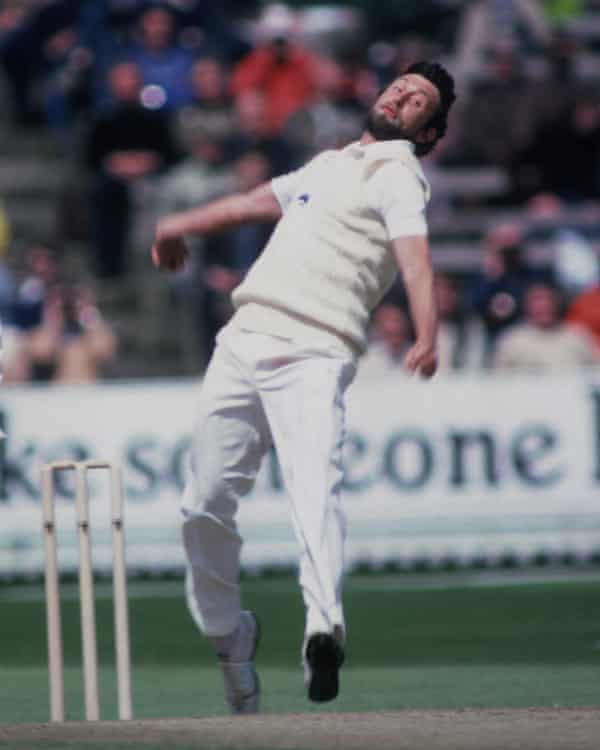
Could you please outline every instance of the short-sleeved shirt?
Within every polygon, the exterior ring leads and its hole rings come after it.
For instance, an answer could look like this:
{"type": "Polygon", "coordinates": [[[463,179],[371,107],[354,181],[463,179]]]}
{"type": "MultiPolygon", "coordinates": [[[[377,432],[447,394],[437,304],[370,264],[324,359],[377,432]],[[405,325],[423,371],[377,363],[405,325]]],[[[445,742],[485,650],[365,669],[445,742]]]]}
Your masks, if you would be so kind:
{"type": "Polygon", "coordinates": [[[414,154],[414,145],[406,141],[388,141],[365,144],[354,143],[339,151],[324,151],[302,168],[272,180],[270,184],[284,214],[263,253],[232,297],[236,313],[234,320],[241,329],[264,333],[314,345],[318,339],[329,349],[342,348],[353,356],[366,347],[366,330],[370,312],[393,282],[397,272],[397,263],[388,246],[393,239],[426,235],[425,206],[429,196],[429,185],[414,154]],[[355,272],[364,262],[364,273],[355,272]]]}
{"type": "MultiPolygon", "coordinates": [[[[427,235],[427,226],[425,214],[426,199],[422,184],[416,174],[399,161],[391,161],[382,165],[366,182],[367,198],[372,209],[380,215],[387,229],[390,240],[402,237],[427,235]]],[[[284,213],[296,193],[298,183],[306,166],[297,170],[275,178],[271,182],[272,189],[284,213]]],[[[360,148],[360,144],[355,143],[346,148],[360,148]]]]}

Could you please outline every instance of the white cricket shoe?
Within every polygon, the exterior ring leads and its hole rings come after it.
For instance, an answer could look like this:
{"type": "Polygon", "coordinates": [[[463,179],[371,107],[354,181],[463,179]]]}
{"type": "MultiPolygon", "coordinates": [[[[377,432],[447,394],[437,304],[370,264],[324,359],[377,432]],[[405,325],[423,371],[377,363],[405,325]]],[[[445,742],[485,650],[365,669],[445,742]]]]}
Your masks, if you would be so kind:
{"type": "Polygon", "coordinates": [[[254,662],[254,657],[258,646],[260,631],[258,620],[252,612],[243,610],[241,614],[239,623],[236,629],[226,640],[230,641],[226,650],[217,652],[224,679],[226,700],[233,714],[250,714],[259,712],[260,694],[260,685],[254,662]]]}

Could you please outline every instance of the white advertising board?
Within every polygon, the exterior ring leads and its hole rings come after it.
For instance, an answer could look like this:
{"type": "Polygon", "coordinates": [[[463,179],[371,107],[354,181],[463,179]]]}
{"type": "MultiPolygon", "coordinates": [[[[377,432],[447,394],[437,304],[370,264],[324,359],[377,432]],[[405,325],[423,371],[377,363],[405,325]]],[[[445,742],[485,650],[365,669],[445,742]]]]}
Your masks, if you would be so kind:
{"type": "MultiPolygon", "coordinates": [[[[428,383],[401,376],[373,382],[357,382],[349,390],[344,505],[348,518],[347,564],[371,564],[482,560],[493,563],[507,555],[524,561],[538,555],[571,555],[584,559],[600,552],[600,373],[560,376],[437,378],[428,383]]],[[[38,474],[43,463],[56,459],[93,457],[118,461],[123,468],[126,502],[127,559],[131,570],[160,571],[183,568],[178,503],[183,484],[185,460],[201,381],[182,380],[69,387],[2,387],[0,391],[0,425],[8,434],[0,444],[0,577],[37,575],[44,570],[38,474]]],[[[242,503],[238,518],[244,538],[243,561],[247,568],[294,564],[297,550],[275,459],[267,457],[253,492],[242,503]]],[[[64,474],[57,478],[57,514],[61,569],[74,570],[78,564],[71,478],[64,474]]],[[[107,481],[99,472],[91,478],[94,561],[98,569],[111,568],[107,481]]]]}

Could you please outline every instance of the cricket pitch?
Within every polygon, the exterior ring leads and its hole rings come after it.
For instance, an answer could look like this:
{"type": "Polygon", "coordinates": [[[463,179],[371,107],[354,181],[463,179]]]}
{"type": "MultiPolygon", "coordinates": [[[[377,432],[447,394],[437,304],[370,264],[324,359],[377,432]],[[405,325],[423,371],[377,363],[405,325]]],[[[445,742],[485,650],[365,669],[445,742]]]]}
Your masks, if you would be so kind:
{"type": "Polygon", "coordinates": [[[342,750],[476,750],[597,750],[600,745],[600,707],[586,708],[556,708],[480,709],[354,713],[266,714],[250,716],[152,720],[117,722],[74,722],[47,724],[0,725],[0,749],[33,750],[44,747],[92,748],[194,747],[198,750],[218,748],[253,750],[342,750]]]}

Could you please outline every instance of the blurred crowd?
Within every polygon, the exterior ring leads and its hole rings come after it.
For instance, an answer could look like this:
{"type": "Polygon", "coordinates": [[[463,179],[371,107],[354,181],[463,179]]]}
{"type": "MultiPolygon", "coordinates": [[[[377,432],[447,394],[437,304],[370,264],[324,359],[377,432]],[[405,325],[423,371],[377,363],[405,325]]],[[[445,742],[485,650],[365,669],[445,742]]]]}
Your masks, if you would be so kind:
{"type": "MultiPolygon", "coordinates": [[[[438,347],[440,372],[526,371],[557,372],[600,365],[600,285],[596,255],[587,244],[576,246],[577,234],[561,238],[566,244],[564,250],[582,254],[584,272],[580,278],[574,279],[563,274],[558,263],[543,269],[529,267],[524,261],[522,232],[518,225],[498,225],[484,239],[481,269],[466,280],[438,271],[435,279],[440,325],[438,347]]],[[[373,379],[400,367],[403,358],[413,340],[410,319],[401,286],[390,293],[375,312],[373,317],[371,346],[363,359],[359,373],[360,379],[373,379]]]]}
{"type": "MultiPolygon", "coordinates": [[[[541,0],[410,0],[403,3],[351,3],[296,7],[245,0],[3,0],[0,4],[0,65],[14,129],[51,132],[56,151],[75,168],[76,180],[61,220],[63,238],[84,238],[91,279],[66,279],[53,243],[27,242],[16,263],[0,262],[0,307],[5,381],[87,381],[117,373],[118,338],[95,302],[95,284],[132,284],[141,268],[134,251],[133,230],[143,212],[151,224],[160,214],[191,207],[233,191],[242,191],[297,167],[322,149],[340,148],[361,135],[366,110],[382,87],[418,58],[442,58],[456,75],[460,96],[448,136],[424,162],[435,195],[429,210],[432,226],[457,223],[481,209],[517,208],[522,217],[509,223],[492,220],[480,227],[479,267],[439,272],[436,282],[441,319],[440,355],[442,370],[575,367],[596,364],[600,355],[600,284],[595,237],[571,221],[572,209],[592,212],[600,207],[600,48],[577,27],[577,19],[594,3],[541,0]],[[456,191],[442,176],[460,168],[496,170],[506,179],[493,195],[456,191]],[[554,226],[552,257],[544,264],[530,263],[527,247],[538,226],[554,226]]],[[[230,315],[229,295],[261,250],[273,226],[248,226],[193,241],[190,266],[167,281],[174,306],[184,304],[194,311],[198,370],[208,362],[216,333],[230,315]]],[[[397,366],[413,335],[401,286],[394,288],[373,317],[373,345],[363,364],[364,378],[397,366]]],[[[0,252],[10,257],[10,216],[0,215],[0,252]]]]}
{"type": "Polygon", "coordinates": [[[4,298],[0,311],[0,318],[5,322],[2,332],[3,381],[8,383],[23,382],[92,382],[109,373],[111,361],[116,357],[117,341],[111,326],[105,321],[96,304],[92,287],[83,284],[67,283],[60,278],[53,252],[47,247],[33,245],[27,249],[23,263],[24,272],[17,281],[9,296],[4,298]]]}

